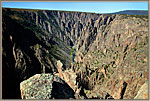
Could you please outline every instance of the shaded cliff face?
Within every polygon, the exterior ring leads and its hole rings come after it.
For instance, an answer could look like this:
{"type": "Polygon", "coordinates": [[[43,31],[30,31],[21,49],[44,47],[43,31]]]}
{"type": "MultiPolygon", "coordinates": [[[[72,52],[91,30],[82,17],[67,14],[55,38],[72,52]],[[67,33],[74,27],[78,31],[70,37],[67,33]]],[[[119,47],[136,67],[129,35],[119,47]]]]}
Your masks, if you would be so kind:
{"type": "Polygon", "coordinates": [[[85,89],[86,95],[89,98],[95,97],[92,92],[96,92],[97,97],[99,96],[105,98],[107,93],[116,99],[124,98],[129,99],[134,98],[137,92],[141,86],[147,79],[148,69],[148,65],[147,61],[148,57],[148,18],[144,16],[128,15],[115,15],[107,14],[103,15],[91,13],[71,12],[55,11],[41,10],[15,9],[3,8],[2,17],[3,30],[2,31],[2,42],[3,52],[2,56],[3,60],[3,98],[21,98],[19,88],[19,83],[24,80],[38,73],[52,73],[57,72],[57,68],[56,61],[59,60],[64,64],[63,69],[70,68],[77,74],[77,83],[85,89]],[[76,50],[75,62],[72,64],[72,49],[76,50]],[[119,79],[120,75],[123,75],[124,78],[119,79]],[[122,89],[119,91],[116,89],[122,89]],[[13,85],[14,87],[9,86],[13,85]],[[13,80],[14,82],[10,81],[13,80]]]}
{"type": "Polygon", "coordinates": [[[20,82],[26,79],[35,74],[40,73],[50,73],[57,72],[56,63],[58,59],[62,61],[65,67],[66,68],[70,66],[70,48],[71,47],[66,44],[60,39],[48,33],[42,28],[35,23],[34,20],[30,19],[28,16],[23,13],[18,12],[16,11],[14,12],[8,9],[3,9],[3,20],[2,18],[3,24],[3,41],[2,39],[3,45],[2,44],[3,50],[3,65],[2,63],[3,69],[3,91],[3,98],[21,98],[19,88],[20,82]],[[12,95],[15,94],[17,95],[12,95]]]}
{"type": "Polygon", "coordinates": [[[74,12],[53,11],[32,10],[11,9],[3,9],[4,12],[6,10],[8,13],[9,11],[9,16],[14,19],[18,20],[25,19],[32,20],[32,23],[36,24],[37,26],[43,30],[44,30],[45,34],[46,34],[49,36],[55,36],[57,37],[70,46],[74,46],[73,45],[77,46],[77,50],[78,49],[82,48],[84,52],[85,50],[87,51],[89,50],[89,46],[95,41],[97,35],[103,32],[104,32],[106,26],[110,24],[115,18],[116,15],[104,15],[88,13],[74,12]]]}

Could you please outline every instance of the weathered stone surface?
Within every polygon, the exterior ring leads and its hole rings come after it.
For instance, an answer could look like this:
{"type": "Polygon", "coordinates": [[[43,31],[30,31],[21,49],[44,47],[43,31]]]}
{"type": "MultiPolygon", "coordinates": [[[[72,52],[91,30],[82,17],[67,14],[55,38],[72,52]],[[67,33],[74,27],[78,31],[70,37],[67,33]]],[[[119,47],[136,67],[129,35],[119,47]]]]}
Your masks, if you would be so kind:
{"type": "Polygon", "coordinates": [[[64,81],[58,77],[51,74],[37,74],[24,81],[20,83],[21,97],[23,99],[64,99],[75,98],[74,95],[74,91],[64,82],[66,81],[64,81]]]}
{"type": "Polygon", "coordinates": [[[148,82],[147,80],[141,87],[138,92],[136,96],[135,95],[134,99],[148,99],[149,94],[148,93],[148,85],[149,87],[148,82]]]}
{"type": "Polygon", "coordinates": [[[52,97],[52,90],[53,86],[52,88],[53,80],[53,75],[49,74],[37,74],[24,81],[20,83],[21,97],[23,99],[51,99],[52,97]]]}
{"type": "Polygon", "coordinates": [[[78,51],[79,52],[76,52],[75,62],[78,63],[84,62],[83,61],[83,54],[82,53],[78,51]]]}
{"type": "Polygon", "coordinates": [[[76,91],[77,87],[76,82],[76,78],[77,76],[75,72],[71,69],[63,70],[63,66],[62,68],[63,65],[59,59],[57,62],[57,64],[58,74],[54,74],[57,75],[62,79],[75,91],[76,91]]]}

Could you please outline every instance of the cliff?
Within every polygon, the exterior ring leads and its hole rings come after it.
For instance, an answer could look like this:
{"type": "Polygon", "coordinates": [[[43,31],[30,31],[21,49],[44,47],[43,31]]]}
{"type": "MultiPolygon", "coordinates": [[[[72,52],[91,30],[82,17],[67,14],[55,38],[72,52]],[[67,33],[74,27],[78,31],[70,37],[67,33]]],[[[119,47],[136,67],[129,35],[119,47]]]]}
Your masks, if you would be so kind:
{"type": "MultiPolygon", "coordinates": [[[[81,12],[54,11],[48,10],[15,9],[10,8],[2,8],[2,46],[3,52],[2,56],[3,60],[2,64],[3,68],[2,72],[3,80],[3,98],[21,98],[19,87],[21,82],[36,74],[49,73],[56,74],[61,71],[64,77],[61,77],[61,79],[66,78],[66,73],[75,75],[78,89],[82,88],[82,94],[88,98],[102,98],[106,99],[110,97],[110,98],[121,99],[133,99],[137,93],[140,88],[148,78],[148,16],[127,15],[111,14],[100,14],[81,12]],[[63,66],[62,70],[58,70],[57,61],[59,60],[62,62],[63,66]],[[71,55],[74,53],[75,57],[71,55]]],[[[75,91],[74,87],[71,88],[75,91]]]]}

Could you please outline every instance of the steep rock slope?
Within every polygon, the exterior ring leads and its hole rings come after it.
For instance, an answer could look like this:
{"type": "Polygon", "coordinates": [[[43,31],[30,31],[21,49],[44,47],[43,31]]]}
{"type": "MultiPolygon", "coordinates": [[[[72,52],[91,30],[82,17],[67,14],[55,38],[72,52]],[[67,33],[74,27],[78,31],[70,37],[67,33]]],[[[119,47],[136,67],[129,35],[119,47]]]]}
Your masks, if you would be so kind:
{"type": "MultiPolygon", "coordinates": [[[[99,96],[104,98],[108,98],[107,97],[108,94],[112,96],[113,98],[118,99],[132,99],[136,96],[137,92],[142,85],[143,84],[148,80],[148,19],[144,18],[140,18],[131,16],[123,16],[121,15],[117,17],[116,18],[110,26],[108,25],[105,29],[104,33],[105,37],[101,36],[101,37],[97,36],[96,38],[102,38],[100,39],[104,41],[98,41],[96,42],[101,42],[102,47],[98,49],[95,50],[92,48],[89,49],[93,49],[86,54],[78,53],[76,55],[76,60],[75,58],[76,63],[73,63],[73,68],[75,68],[75,72],[79,75],[80,80],[77,81],[84,87],[88,97],[91,98],[94,96],[98,97],[99,96]]],[[[103,36],[103,33],[99,34],[103,36]]]]}
{"type": "Polygon", "coordinates": [[[9,11],[9,16],[12,18],[20,20],[19,18],[31,20],[32,22],[38,26],[43,29],[48,36],[55,36],[59,38],[67,44],[71,46],[76,45],[77,45],[77,49],[80,49],[80,47],[83,47],[83,51],[86,50],[87,52],[89,46],[92,44],[96,37],[98,33],[102,33],[99,31],[104,31],[106,26],[110,24],[110,23],[115,17],[115,15],[104,15],[88,13],[74,12],[53,11],[49,11],[43,10],[45,11],[39,10],[34,10],[16,9],[3,9],[4,12],[6,10],[8,13],[9,11]]]}
{"type": "Polygon", "coordinates": [[[70,68],[77,74],[77,78],[78,86],[82,88],[86,94],[87,98],[109,98],[108,94],[115,99],[127,98],[125,99],[133,99],[142,84],[148,79],[147,74],[148,67],[147,61],[148,57],[148,21],[147,16],[114,15],[108,14],[103,15],[91,13],[71,12],[61,11],[39,10],[15,9],[3,8],[3,75],[3,98],[20,98],[19,91],[15,90],[16,89],[9,86],[12,85],[18,89],[19,89],[19,83],[24,80],[38,73],[52,73],[57,72],[57,68],[56,61],[59,60],[63,63],[64,70],[70,68]],[[72,63],[72,51],[74,48],[76,51],[75,62],[72,63]],[[11,95],[14,90],[16,91],[15,95],[11,95]],[[11,82],[12,77],[14,81],[17,82],[11,82]],[[11,75],[7,75],[8,72],[11,75]]]}
{"type": "Polygon", "coordinates": [[[28,19],[26,15],[21,15],[20,13],[16,12],[7,11],[6,9],[3,9],[3,38],[2,43],[3,41],[3,56],[2,54],[3,61],[3,65],[2,63],[3,69],[3,98],[20,98],[20,93],[19,88],[20,82],[26,79],[35,74],[40,73],[50,73],[57,72],[56,63],[55,63],[58,59],[62,61],[66,67],[70,65],[70,54],[69,56],[70,51],[70,47],[63,42],[59,38],[47,35],[46,31],[43,29],[37,26],[30,18],[28,19]]]}

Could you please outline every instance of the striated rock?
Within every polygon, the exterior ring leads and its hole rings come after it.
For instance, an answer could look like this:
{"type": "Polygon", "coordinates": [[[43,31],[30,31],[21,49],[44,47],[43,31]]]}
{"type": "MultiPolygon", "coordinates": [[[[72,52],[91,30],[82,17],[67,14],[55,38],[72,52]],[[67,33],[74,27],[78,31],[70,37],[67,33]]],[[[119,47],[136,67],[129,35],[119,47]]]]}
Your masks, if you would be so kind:
{"type": "Polygon", "coordinates": [[[115,89],[113,93],[112,91],[113,94],[112,95],[114,99],[123,99],[124,94],[127,86],[127,83],[125,82],[121,82],[119,89],[115,89]]]}
{"type": "Polygon", "coordinates": [[[57,75],[67,83],[70,87],[71,88],[74,90],[75,94],[75,98],[78,99],[83,99],[87,98],[85,94],[84,93],[83,89],[79,86],[77,80],[77,76],[76,72],[73,72],[75,71],[71,69],[63,70],[63,66],[62,68],[63,65],[59,59],[57,62],[58,73],[54,74],[57,75]]]}
{"type": "Polygon", "coordinates": [[[63,79],[63,71],[62,73],[63,69],[62,66],[64,65],[59,61],[61,60],[57,61],[57,68],[59,75],[59,77],[63,79]]]}
{"type": "Polygon", "coordinates": [[[56,99],[60,98],[58,99],[64,99],[75,98],[74,95],[74,91],[62,80],[58,77],[51,74],[37,74],[24,81],[20,83],[21,97],[23,99],[52,99],[52,98],[56,99]]]}
{"type": "Polygon", "coordinates": [[[75,62],[79,63],[83,62],[83,54],[79,51],[77,51],[76,54],[75,58],[75,62]]]}
{"type": "MultiPolygon", "coordinates": [[[[64,71],[62,67],[63,65],[59,59],[57,62],[57,70],[58,68],[59,77],[65,81],[75,92],[77,88],[76,83],[76,77],[77,77],[75,72],[71,69],[67,70],[69,69],[65,70],[64,71]]],[[[58,75],[58,74],[54,74],[57,75],[58,75]]]]}
{"type": "Polygon", "coordinates": [[[108,77],[106,75],[106,70],[102,65],[102,68],[97,72],[102,72],[105,78],[108,79],[108,77]]]}

